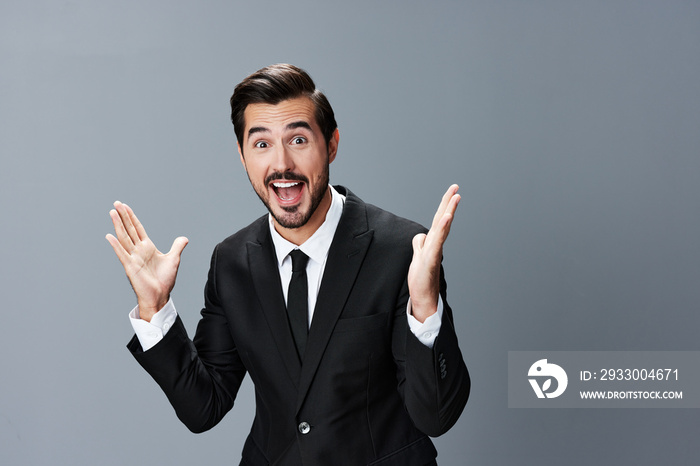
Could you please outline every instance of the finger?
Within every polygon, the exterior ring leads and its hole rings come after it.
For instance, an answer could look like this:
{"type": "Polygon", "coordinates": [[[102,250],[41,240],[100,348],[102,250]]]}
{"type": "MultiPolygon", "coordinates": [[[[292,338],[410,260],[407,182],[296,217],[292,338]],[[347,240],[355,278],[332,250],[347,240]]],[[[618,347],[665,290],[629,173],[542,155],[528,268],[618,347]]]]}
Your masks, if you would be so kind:
{"type": "Polygon", "coordinates": [[[453,197],[455,196],[459,186],[453,183],[448,189],[443,196],[441,200],[440,204],[434,217],[433,222],[431,227],[437,225],[450,204],[453,197]]]}
{"type": "Polygon", "coordinates": [[[128,259],[129,255],[124,249],[118,239],[111,234],[107,234],[106,237],[107,241],[109,242],[116,254],[119,260],[124,267],[128,259]]]}
{"type": "Polygon", "coordinates": [[[452,222],[454,218],[454,214],[461,199],[461,195],[454,194],[450,199],[442,215],[428,233],[428,236],[423,247],[428,250],[441,250],[450,232],[452,222]]]}
{"type": "Polygon", "coordinates": [[[132,223],[133,224],[138,235],[141,240],[144,240],[148,238],[148,236],[144,228],[141,223],[138,219],[133,211],[129,205],[123,204],[126,208],[127,212],[132,223]]]}
{"type": "Polygon", "coordinates": [[[119,214],[125,229],[129,237],[134,245],[141,240],[130,218],[126,205],[118,201],[114,203],[115,208],[119,214]]]}
{"type": "Polygon", "coordinates": [[[461,195],[460,195],[455,192],[456,193],[453,193],[443,214],[447,213],[451,215],[449,216],[453,216],[458,206],[461,199],[461,195]]]}
{"type": "Polygon", "coordinates": [[[122,220],[118,212],[114,208],[109,212],[111,220],[114,226],[117,237],[122,247],[128,252],[132,250],[134,246],[133,242],[129,236],[125,228],[122,220]]]}
{"type": "Polygon", "coordinates": [[[168,255],[175,254],[179,258],[182,252],[188,243],[188,239],[185,237],[179,237],[174,240],[168,255]]]}
{"type": "Polygon", "coordinates": [[[454,216],[455,213],[461,199],[461,197],[458,193],[452,196],[452,197],[441,219],[440,220],[438,230],[441,234],[442,239],[443,243],[449,233],[454,216]]]}

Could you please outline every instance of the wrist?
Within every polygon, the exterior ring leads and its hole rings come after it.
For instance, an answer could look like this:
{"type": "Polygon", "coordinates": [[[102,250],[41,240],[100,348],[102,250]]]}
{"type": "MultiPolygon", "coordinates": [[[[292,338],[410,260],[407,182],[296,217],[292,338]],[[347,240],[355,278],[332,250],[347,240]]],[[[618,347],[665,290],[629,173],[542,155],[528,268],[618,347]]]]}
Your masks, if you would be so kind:
{"type": "Polygon", "coordinates": [[[155,303],[147,303],[139,301],[138,306],[139,318],[148,322],[150,322],[154,315],[159,311],[168,303],[169,297],[164,300],[160,300],[155,303]]]}
{"type": "Polygon", "coordinates": [[[437,312],[438,308],[437,302],[438,300],[436,296],[435,299],[429,299],[424,301],[411,298],[411,315],[417,320],[422,323],[429,317],[437,312]]]}

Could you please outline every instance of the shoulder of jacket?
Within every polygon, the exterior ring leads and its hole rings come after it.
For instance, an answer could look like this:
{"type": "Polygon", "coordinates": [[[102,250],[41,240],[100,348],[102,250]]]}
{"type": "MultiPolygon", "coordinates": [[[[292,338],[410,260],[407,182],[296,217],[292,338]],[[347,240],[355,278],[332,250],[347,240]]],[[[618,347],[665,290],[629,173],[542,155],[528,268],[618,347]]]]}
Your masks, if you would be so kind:
{"type": "Polygon", "coordinates": [[[244,247],[249,242],[258,242],[260,237],[264,234],[268,224],[268,215],[265,214],[237,232],[224,239],[215,247],[218,249],[234,249],[244,247]]]}
{"type": "Polygon", "coordinates": [[[417,222],[404,218],[385,210],[371,204],[366,204],[368,221],[370,228],[374,229],[377,233],[389,235],[393,237],[407,237],[411,238],[419,233],[426,233],[427,229],[417,222]]]}

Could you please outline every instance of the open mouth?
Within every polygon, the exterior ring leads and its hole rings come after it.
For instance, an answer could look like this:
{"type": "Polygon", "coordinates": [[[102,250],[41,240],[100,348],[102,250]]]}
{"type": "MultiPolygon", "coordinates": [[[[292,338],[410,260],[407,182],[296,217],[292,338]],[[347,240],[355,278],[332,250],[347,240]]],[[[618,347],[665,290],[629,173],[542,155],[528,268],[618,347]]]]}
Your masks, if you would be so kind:
{"type": "Polygon", "coordinates": [[[292,204],[297,202],[301,197],[304,187],[304,183],[300,181],[276,181],[270,184],[271,187],[279,201],[284,204],[292,204]]]}

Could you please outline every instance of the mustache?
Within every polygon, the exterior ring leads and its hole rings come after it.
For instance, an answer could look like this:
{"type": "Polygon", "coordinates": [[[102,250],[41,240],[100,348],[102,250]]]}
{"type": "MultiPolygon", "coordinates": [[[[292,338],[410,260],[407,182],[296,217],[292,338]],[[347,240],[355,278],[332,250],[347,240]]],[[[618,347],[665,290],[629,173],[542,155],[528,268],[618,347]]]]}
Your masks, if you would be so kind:
{"type": "Polygon", "coordinates": [[[308,184],[308,178],[303,175],[292,172],[281,172],[277,171],[272,173],[265,178],[265,185],[268,185],[272,182],[276,180],[299,181],[303,182],[308,184]]]}

